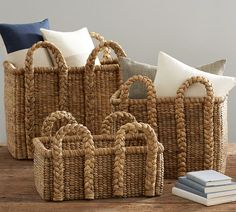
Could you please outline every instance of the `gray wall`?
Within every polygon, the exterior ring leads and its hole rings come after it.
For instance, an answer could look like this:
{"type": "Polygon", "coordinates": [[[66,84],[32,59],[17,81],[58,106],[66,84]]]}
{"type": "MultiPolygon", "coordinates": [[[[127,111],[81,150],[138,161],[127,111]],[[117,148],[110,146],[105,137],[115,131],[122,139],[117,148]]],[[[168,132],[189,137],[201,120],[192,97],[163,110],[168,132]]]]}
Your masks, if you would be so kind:
{"type": "MultiPolygon", "coordinates": [[[[223,58],[227,59],[226,75],[236,76],[235,70],[236,66],[236,1],[232,0],[181,0],[177,1],[169,0],[109,0],[59,1],[39,0],[41,1],[23,0],[1,0],[0,13],[0,22],[13,23],[24,23],[38,21],[48,17],[50,21],[52,29],[64,31],[69,31],[76,30],[82,27],[87,26],[90,31],[97,31],[104,35],[107,39],[111,39],[120,43],[126,51],[128,56],[136,60],[156,65],[159,50],[166,52],[190,65],[194,66],[208,63],[223,58]]],[[[236,132],[234,129],[236,122],[234,110],[236,107],[236,88],[231,93],[229,101],[229,134],[230,142],[236,142],[236,132]]],[[[1,66],[0,75],[0,142],[6,141],[4,122],[3,93],[3,71],[1,66]]]]}

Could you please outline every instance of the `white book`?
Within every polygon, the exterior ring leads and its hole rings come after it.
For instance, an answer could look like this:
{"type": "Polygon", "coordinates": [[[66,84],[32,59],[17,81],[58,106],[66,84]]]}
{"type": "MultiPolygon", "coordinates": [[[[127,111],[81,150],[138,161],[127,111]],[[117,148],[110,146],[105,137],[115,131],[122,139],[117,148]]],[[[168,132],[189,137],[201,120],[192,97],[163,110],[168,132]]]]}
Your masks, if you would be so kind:
{"type": "Polygon", "coordinates": [[[189,192],[175,187],[173,187],[172,190],[172,194],[198,203],[208,206],[216,205],[231,202],[236,201],[236,195],[233,195],[221,197],[210,199],[205,198],[195,194],[189,192]]]}
{"type": "Polygon", "coordinates": [[[230,184],[232,179],[232,178],[225,175],[216,171],[212,170],[202,170],[204,171],[200,171],[188,172],[186,176],[187,178],[192,180],[204,186],[212,186],[223,185],[230,184]]]}

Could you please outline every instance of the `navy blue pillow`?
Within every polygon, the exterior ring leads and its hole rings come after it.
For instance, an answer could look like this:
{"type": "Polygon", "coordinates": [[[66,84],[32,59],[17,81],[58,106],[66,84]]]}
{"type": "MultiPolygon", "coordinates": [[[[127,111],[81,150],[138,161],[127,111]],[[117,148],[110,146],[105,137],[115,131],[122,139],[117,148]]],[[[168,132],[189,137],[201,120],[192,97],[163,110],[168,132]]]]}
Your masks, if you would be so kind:
{"type": "Polygon", "coordinates": [[[0,32],[8,54],[16,51],[29,48],[35,43],[43,40],[43,38],[41,34],[40,29],[41,28],[49,29],[49,23],[48,19],[46,19],[40,22],[25,24],[0,24],[0,32]]]}

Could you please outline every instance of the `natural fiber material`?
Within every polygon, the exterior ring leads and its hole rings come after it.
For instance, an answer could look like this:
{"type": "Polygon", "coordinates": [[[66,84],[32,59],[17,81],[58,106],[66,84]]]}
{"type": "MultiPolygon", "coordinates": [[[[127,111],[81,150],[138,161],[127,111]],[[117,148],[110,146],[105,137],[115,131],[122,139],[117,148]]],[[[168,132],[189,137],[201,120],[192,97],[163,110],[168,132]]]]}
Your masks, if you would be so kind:
{"type": "Polygon", "coordinates": [[[163,144],[165,148],[164,156],[165,160],[165,178],[175,178],[178,176],[183,176],[188,171],[208,169],[214,169],[218,171],[224,172],[225,168],[226,150],[225,146],[226,140],[225,132],[224,107],[225,98],[215,98],[212,87],[208,80],[202,77],[193,77],[183,83],[177,92],[176,98],[158,98],[151,80],[141,75],[138,75],[131,78],[123,84],[117,92],[112,96],[111,101],[114,111],[127,111],[136,117],[137,121],[141,121],[149,124],[154,128],[158,135],[159,142],[163,144]],[[135,81],[139,81],[146,85],[147,91],[147,99],[129,99],[129,89],[135,81]],[[206,92],[206,97],[200,98],[193,98],[184,96],[185,91],[194,83],[199,83],[205,86],[206,92]]]}
{"type": "MultiPolygon", "coordinates": [[[[5,99],[6,121],[8,148],[13,157],[20,159],[32,158],[32,138],[40,135],[40,129],[45,118],[54,111],[59,110],[65,110],[70,111],[79,123],[86,124],[92,133],[100,133],[101,124],[103,119],[111,112],[110,99],[111,95],[118,89],[121,84],[120,70],[116,60],[111,59],[108,55],[109,51],[108,48],[112,48],[118,56],[125,56],[124,52],[118,44],[111,41],[101,42],[92,52],[88,59],[86,67],[68,67],[59,49],[49,42],[40,42],[32,46],[28,51],[25,62],[25,68],[18,69],[8,62],[4,61],[5,75],[5,99]],[[35,51],[40,48],[46,48],[50,50],[58,66],[54,67],[34,67],[33,62],[33,56],[35,51]],[[99,52],[105,51],[104,60],[100,66],[94,66],[94,62],[99,52]]],[[[96,34],[91,34],[97,38],[100,37],[96,34]]],[[[103,41],[103,38],[99,38],[103,41]]]]}
{"type": "Polygon", "coordinates": [[[47,118],[43,125],[43,135],[51,135],[52,123],[56,121],[56,116],[60,119],[64,116],[72,123],[60,128],[54,136],[50,136],[35,138],[33,141],[35,147],[34,158],[34,172],[36,188],[40,195],[43,199],[57,201],[81,199],[108,198],[115,196],[124,197],[153,196],[161,195],[163,188],[163,178],[164,174],[163,153],[164,148],[157,140],[156,134],[150,125],[136,122],[133,116],[125,112],[117,112],[107,117],[103,123],[103,132],[107,132],[108,134],[94,135],[92,136],[89,130],[84,126],[75,122],[71,115],[65,112],[57,111],[47,118]],[[113,125],[118,119],[127,122],[132,122],[121,126],[115,135],[109,134],[113,125]]]}

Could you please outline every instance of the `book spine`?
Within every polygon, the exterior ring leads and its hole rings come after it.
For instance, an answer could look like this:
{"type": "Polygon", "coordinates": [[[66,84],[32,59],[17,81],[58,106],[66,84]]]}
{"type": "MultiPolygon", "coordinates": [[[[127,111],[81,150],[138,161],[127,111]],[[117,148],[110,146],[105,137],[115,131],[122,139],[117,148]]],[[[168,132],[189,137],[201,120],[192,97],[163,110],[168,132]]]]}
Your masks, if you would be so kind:
{"type": "Polygon", "coordinates": [[[207,198],[207,194],[205,194],[193,188],[186,185],[182,184],[178,182],[175,184],[175,188],[176,187],[181,189],[192,193],[203,197],[206,198],[207,198]]]}
{"type": "Polygon", "coordinates": [[[186,178],[181,178],[181,176],[178,180],[179,182],[183,184],[193,188],[203,193],[206,193],[204,187],[203,189],[202,185],[198,184],[195,182],[186,178]]]}

